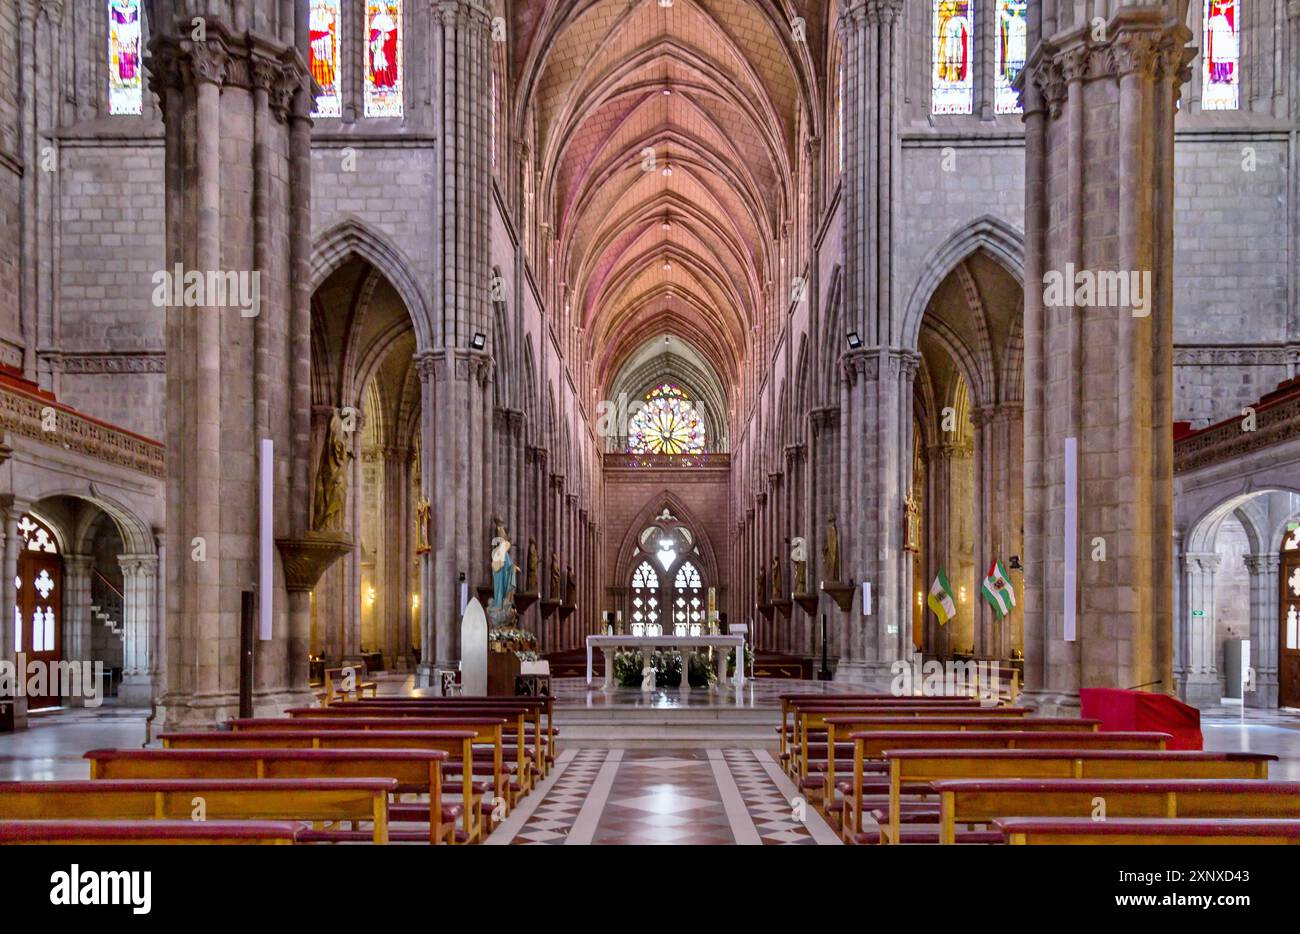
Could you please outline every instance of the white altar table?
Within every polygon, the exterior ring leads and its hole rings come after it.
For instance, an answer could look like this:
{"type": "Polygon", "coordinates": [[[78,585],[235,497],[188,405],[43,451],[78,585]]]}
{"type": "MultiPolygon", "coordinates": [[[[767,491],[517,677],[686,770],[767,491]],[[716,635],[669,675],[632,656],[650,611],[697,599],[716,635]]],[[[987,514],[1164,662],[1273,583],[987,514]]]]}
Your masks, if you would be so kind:
{"type": "Polygon", "coordinates": [[[586,636],[587,670],[587,685],[593,682],[593,650],[599,649],[604,653],[605,671],[604,689],[611,689],[613,682],[614,653],[619,647],[636,650],[675,649],[681,653],[683,658],[683,690],[690,690],[687,674],[687,657],[692,649],[702,647],[717,647],[718,684],[726,684],[727,648],[737,649],[736,687],[744,686],[744,635],[728,635],[672,636],[590,635],[586,636]]]}

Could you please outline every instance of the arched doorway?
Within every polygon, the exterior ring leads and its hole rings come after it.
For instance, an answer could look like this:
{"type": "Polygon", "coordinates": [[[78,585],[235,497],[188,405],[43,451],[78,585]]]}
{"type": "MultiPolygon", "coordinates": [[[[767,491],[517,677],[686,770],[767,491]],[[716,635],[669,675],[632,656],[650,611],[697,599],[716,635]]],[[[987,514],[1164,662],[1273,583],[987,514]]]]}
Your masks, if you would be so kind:
{"type": "Polygon", "coordinates": [[[699,634],[707,624],[707,582],[694,533],[665,509],[655,523],[644,528],[638,536],[638,549],[634,555],[629,578],[627,617],[633,632],[639,632],[642,626],[648,634],[661,630],[664,635],[684,635],[699,634]]]}
{"type": "MultiPolygon", "coordinates": [[[[22,543],[16,582],[15,631],[15,652],[24,654],[26,663],[35,662],[44,665],[47,672],[62,659],[62,614],[63,598],[62,561],[54,531],[37,517],[25,513],[18,521],[18,531],[22,543]]],[[[28,709],[33,710],[59,706],[62,698],[52,693],[28,697],[28,709]]],[[[51,689],[57,690],[58,679],[47,679],[51,689]]],[[[19,671],[17,676],[26,678],[26,671],[19,671]]]]}

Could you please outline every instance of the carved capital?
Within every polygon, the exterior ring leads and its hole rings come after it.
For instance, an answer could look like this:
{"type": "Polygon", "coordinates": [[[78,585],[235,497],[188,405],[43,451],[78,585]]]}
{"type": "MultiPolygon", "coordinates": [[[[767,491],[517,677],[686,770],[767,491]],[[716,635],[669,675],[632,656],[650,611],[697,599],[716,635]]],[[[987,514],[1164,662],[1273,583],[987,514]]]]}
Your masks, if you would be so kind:
{"type": "Polygon", "coordinates": [[[216,38],[205,41],[187,43],[189,55],[189,69],[192,80],[196,83],[211,83],[219,86],[225,81],[230,65],[230,56],[225,44],[216,38]]]}

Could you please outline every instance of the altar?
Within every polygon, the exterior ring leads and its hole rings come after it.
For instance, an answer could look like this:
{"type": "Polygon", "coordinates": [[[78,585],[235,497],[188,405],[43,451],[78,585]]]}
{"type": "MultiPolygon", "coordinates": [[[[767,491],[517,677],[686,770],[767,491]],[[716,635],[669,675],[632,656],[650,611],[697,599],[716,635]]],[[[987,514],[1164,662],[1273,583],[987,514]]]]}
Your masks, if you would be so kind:
{"type": "Polygon", "coordinates": [[[744,683],[744,635],[729,635],[668,636],[590,635],[586,636],[586,679],[589,686],[593,680],[593,651],[599,649],[604,653],[605,669],[604,689],[609,690],[613,685],[614,656],[617,649],[622,648],[639,651],[676,650],[681,653],[683,669],[682,690],[690,690],[689,680],[685,675],[691,649],[706,647],[716,648],[718,684],[725,684],[727,680],[728,649],[736,648],[738,660],[735,685],[740,688],[744,683]]]}

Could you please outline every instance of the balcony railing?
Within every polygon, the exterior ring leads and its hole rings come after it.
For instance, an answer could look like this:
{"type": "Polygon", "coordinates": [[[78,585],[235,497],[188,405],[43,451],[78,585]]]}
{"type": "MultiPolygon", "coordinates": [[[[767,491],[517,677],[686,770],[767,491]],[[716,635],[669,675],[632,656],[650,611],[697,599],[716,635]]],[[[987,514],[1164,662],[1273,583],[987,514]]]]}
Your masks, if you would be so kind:
{"type": "Polygon", "coordinates": [[[730,455],[725,453],[683,454],[657,454],[605,453],[604,466],[608,468],[654,469],[713,468],[730,468],[730,455]]]}

